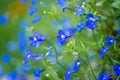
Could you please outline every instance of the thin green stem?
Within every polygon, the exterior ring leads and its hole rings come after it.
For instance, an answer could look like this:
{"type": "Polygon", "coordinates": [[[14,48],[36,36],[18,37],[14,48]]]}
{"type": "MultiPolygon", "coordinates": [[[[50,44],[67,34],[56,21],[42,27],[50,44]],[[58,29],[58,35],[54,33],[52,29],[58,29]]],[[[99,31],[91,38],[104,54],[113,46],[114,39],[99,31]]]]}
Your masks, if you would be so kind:
{"type": "Polygon", "coordinates": [[[93,75],[95,80],[97,80],[97,79],[94,72],[92,67],[90,63],[88,54],[85,52],[87,59],[88,64],[93,75]]]}
{"type": "Polygon", "coordinates": [[[56,47],[53,47],[55,51],[57,64],[59,64],[60,68],[61,66],[65,71],[66,69],[58,60],[56,47]]]}

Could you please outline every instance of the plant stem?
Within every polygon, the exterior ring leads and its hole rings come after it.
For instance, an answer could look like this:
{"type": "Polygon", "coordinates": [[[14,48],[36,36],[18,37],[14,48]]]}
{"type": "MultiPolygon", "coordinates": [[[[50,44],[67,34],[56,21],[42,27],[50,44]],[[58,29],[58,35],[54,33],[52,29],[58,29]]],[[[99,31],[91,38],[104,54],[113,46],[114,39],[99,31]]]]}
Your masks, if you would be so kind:
{"type": "Polygon", "coordinates": [[[57,64],[59,64],[60,68],[61,66],[65,71],[66,69],[58,60],[56,47],[53,47],[55,51],[57,64]]]}
{"type": "Polygon", "coordinates": [[[85,52],[87,59],[88,64],[93,75],[95,80],[97,80],[96,76],[95,75],[92,67],[90,63],[88,54],[85,52]]]}

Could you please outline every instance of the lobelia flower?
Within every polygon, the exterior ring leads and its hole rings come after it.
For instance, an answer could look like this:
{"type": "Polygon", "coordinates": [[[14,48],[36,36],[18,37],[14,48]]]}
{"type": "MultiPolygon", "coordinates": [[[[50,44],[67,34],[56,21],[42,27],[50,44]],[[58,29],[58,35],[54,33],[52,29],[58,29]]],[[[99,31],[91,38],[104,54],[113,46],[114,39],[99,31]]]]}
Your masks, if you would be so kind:
{"type": "Polygon", "coordinates": [[[71,76],[72,72],[69,68],[66,70],[66,72],[64,78],[65,76],[65,80],[69,80],[71,76]]]}
{"type": "Polygon", "coordinates": [[[26,4],[27,4],[29,0],[21,0],[21,3],[26,4]]]}
{"type": "Polygon", "coordinates": [[[32,16],[38,9],[35,7],[32,6],[30,7],[29,16],[32,16]]]}
{"type": "Polygon", "coordinates": [[[35,78],[33,79],[35,80],[39,80],[41,74],[44,70],[45,69],[41,69],[39,68],[35,70],[34,73],[33,73],[35,78]]]}
{"type": "Polygon", "coordinates": [[[4,14],[5,15],[0,15],[0,25],[3,26],[7,24],[9,17],[8,15],[4,14]]]}
{"type": "Polygon", "coordinates": [[[44,59],[43,54],[40,54],[36,55],[38,54],[33,54],[31,50],[27,50],[26,53],[26,58],[24,59],[24,63],[27,63],[32,60],[37,61],[41,60],[45,60],[45,57],[44,59]]]}
{"type": "Polygon", "coordinates": [[[80,62],[80,61],[81,60],[77,59],[73,66],[72,71],[72,72],[76,72],[79,71],[79,70],[81,66],[82,64],[83,66],[84,62],[80,62]]]}
{"type": "Polygon", "coordinates": [[[48,36],[45,36],[41,34],[40,34],[37,32],[35,32],[32,37],[31,35],[29,38],[30,42],[30,46],[34,47],[39,48],[40,44],[43,44],[47,37],[48,36]]]}
{"type": "Polygon", "coordinates": [[[80,6],[76,6],[77,10],[76,11],[76,15],[82,16],[83,13],[85,13],[85,9],[83,8],[82,8],[81,4],[80,6]]]}
{"type": "Polygon", "coordinates": [[[35,54],[33,54],[31,50],[27,50],[26,52],[26,56],[24,60],[24,62],[25,64],[32,60],[33,60],[34,56],[35,58],[35,54]]]}
{"type": "Polygon", "coordinates": [[[106,53],[109,49],[110,48],[105,48],[103,45],[102,48],[100,52],[100,55],[103,60],[104,58],[104,57],[106,53]]]}
{"type": "Polygon", "coordinates": [[[81,32],[85,27],[85,25],[82,21],[80,24],[76,26],[77,31],[81,32]]]}
{"type": "Polygon", "coordinates": [[[114,70],[117,76],[120,76],[120,65],[115,65],[114,68],[114,70]]]}
{"type": "Polygon", "coordinates": [[[72,36],[74,33],[75,32],[77,31],[73,29],[68,29],[65,33],[63,30],[59,30],[58,33],[57,39],[58,41],[61,45],[65,45],[68,38],[72,36]]]}
{"type": "Polygon", "coordinates": [[[110,76],[106,73],[104,73],[100,75],[98,79],[99,80],[112,80],[110,76]]]}
{"type": "Polygon", "coordinates": [[[107,36],[106,39],[106,45],[108,46],[112,46],[113,43],[117,40],[119,39],[117,38],[113,38],[109,36],[107,36]]]}
{"type": "Polygon", "coordinates": [[[86,23],[86,27],[92,30],[94,30],[96,27],[96,22],[97,22],[101,19],[99,18],[95,18],[94,15],[93,15],[89,13],[89,14],[86,15],[87,20],[86,23]]]}

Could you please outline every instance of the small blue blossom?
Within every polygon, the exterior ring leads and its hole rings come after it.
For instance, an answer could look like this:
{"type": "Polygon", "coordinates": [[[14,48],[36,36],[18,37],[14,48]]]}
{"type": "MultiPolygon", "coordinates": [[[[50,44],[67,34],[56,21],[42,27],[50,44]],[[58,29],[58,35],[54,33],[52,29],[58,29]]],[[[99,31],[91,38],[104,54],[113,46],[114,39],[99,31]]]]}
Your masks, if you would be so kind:
{"type": "Polygon", "coordinates": [[[69,80],[71,76],[72,72],[69,68],[66,70],[66,72],[64,78],[65,76],[65,80],[69,80]]]}
{"type": "Polygon", "coordinates": [[[0,15],[0,25],[3,26],[7,24],[8,20],[8,16],[6,15],[0,15]]]}
{"type": "Polygon", "coordinates": [[[110,76],[106,73],[104,73],[100,75],[98,79],[99,80],[112,80],[110,76]]]}
{"type": "Polygon", "coordinates": [[[30,42],[30,46],[34,47],[39,48],[40,44],[43,44],[47,37],[48,36],[45,36],[41,34],[40,34],[37,32],[35,32],[34,35],[29,37],[30,42]]]}
{"type": "Polygon", "coordinates": [[[76,26],[77,31],[81,32],[85,27],[85,25],[82,21],[80,24],[76,26]]]}
{"type": "Polygon", "coordinates": [[[90,14],[87,14],[86,16],[87,20],[86,23],[86,27],[92,30],[94,30],[96,27],[96,22],[97,22],[101,19],[99,18],[95,18],[94,15],[90,14]]]}
{"type": "Polygon", "coordinates": [[[39,0],[32,0],[31,6],[32,5],[36,5],[38,1],[39,0]]]}
{"type": "Polygon", "coordinates": [[[82,65],[85,63],[81,62],[79,61],[81,60],[77,59],[73,66],[72,71],[74,72],[78,72],[81,66],[82,65]]]}
{"type": "Polygon", "coordinates": [[[66,4],[67,0],[58,0],[57,2],[57,6],[58,5],[62,7],[64,7],[66,4]]]}
{"type": "Polygon", "coordinates": [[[27,50],[26,52],[26,56],[24,60],[24,62],[25,64],[32,60],[33,60],[36,55],[32,53],[32,51],[31,50],[27,50]]]}
{"type": "Polygon", "coordinates": [[[114,70],[117,76],[120,76],[120,65],[115,65],[114,68],[114,70]]]}
{"type": "Polygon", "coordinates": [[[77,10],[76,11],[76,15],[82,16],[83,13],[85,13],[85,9],[83,8],[81,7],[83,6],[76,6],[77,10]]]}
{"type": "Polygon", "coordinates": [[[106,53],[109,49],[110,48],[106,48],[103,46],[100,52],[100,55],[103,60],[104,58],[104,57],[106,53]]]}
{"type": "Polygon", "coordinates": [[[36,55],[38,54],[33,54],[31,50],[27,50],[26,52],[26,56],[24,60],[24,63],[27,63],[32,60],[34,61],[45,60],[44,56],[42,55],[44,54],[40,54],[36,55]]]}
{"type": "Polygon", "coordinates": [[[61,30],[59,30],[58,33],[57,39],[60,44],[65,45],[66,43],[66,37],[65,33],[61,30]]]}
{"type": "Polygon", "coordinates": [[[118,31],[118,35],[120,36],[120,28],[118,31]]]}
{"type": "Polygon", "coordinates": [[[45,70],[43,69],[38,68],[38,70],[37,68],[34,72],[34,78],[35,76],[34,80],[39,80],[41,73],[45,70]]]}
{"type": "Polygon", "coordinates": [[[108,46],[112,46],[112,45],[117,39],[118,38],[113,38],[109,36],[107,36],[106,39],[106,45],[108,46]]]}
{"type": "Polygon", "coordinates": [[[11,58],[10,55],[6,54],[5,53],[2,57],[2,62],[6,64],[9,64],[11,62],[11,58]]]}
{"type": "Polygon", "coordinates": [[[34,20],[32,20],[32,23],[35,24],[41,20],[41,17],[40,16],[36,16],[34,20]]]}

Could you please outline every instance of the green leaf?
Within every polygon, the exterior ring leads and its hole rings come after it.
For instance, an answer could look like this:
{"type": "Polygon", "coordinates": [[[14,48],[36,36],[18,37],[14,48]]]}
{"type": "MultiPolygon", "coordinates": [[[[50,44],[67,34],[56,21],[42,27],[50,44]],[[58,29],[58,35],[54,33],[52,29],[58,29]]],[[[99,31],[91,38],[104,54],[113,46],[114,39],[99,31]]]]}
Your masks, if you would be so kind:
{"type": "Polygon", "coordinates": [[[116,8],[120,9],[120,0],[116,0],[116,1],[112,3],[112,6],[116,8]]]}

